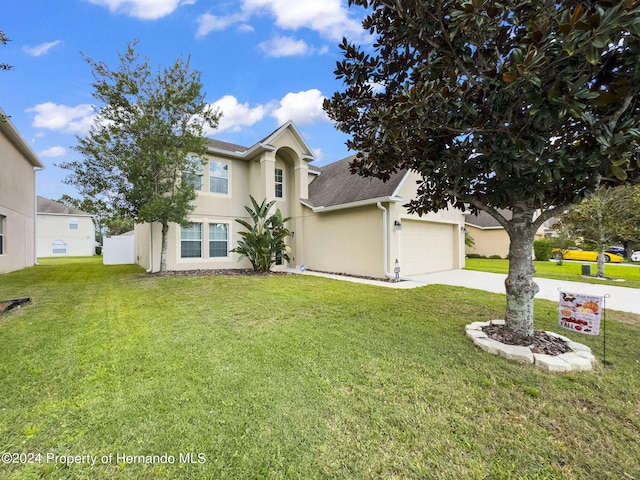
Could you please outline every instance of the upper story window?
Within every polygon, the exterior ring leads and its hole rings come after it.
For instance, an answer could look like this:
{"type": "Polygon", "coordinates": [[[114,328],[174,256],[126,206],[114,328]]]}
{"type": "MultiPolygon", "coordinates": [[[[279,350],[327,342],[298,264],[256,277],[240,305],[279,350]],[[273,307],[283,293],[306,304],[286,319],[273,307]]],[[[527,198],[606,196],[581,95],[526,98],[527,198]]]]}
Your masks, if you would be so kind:
{"type": "Polygon", "coordinates": [[[202,258],[202,223],[191,223],[188,227],[181,226],[181,258],[202,258]]]}
{"type": "Polygon", "coordinates": [[[283,169],[279,168],[275,168],[275,197],[278,198],[283,198],[283,169]]]}
{"type": "Polygon", "coordinates": [[[6,216],[0,215],[0,255],[4,254],[4,226],[6,216]]]}
{"type": "Polygon", "coordinates": [[[228,194],[229,190],[229,167],[228,163],[220,161],[211,160],[209,163],[209,191],[212,193],[217,193],[228,194]]]}
{"type": "Polygon", "coordinates": [[[68,227],[69,225],[69,230],[78,230],[79,228],[79,220],[76,218],[70,218],[69,220],[68,227]]]}
{"type": "Polygon", "coordinates": [[[195,172],[191,174],[186,174],[185,177],[186,181],[191,183],[196,191],[202,191],[203,187],[203,168],[201,160],[193,158],[191,160],[198,162],[195,172]]]}

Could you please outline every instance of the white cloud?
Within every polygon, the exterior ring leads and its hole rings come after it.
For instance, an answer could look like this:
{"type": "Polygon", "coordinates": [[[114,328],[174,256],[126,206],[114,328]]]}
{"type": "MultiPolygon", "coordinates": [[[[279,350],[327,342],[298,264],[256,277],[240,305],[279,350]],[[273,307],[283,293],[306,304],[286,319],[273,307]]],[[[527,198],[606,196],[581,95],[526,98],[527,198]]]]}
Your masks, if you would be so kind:
{"type": "Polygon", "coordinates": [[[242,127],[253,125],[263,119],[269,107],[261,105],[251,108],[248,102],[240,104],[234,96],[229,95],[225,95],[211,105],[213,109],[218,109],[222,114],[217,130],[214,132],[220,132],[226,130],[236,132],[242,129],[242,127]]]}
{"type": "Polygon", "coordinates": [[[365,40],[366,34],[362,28],[360,19],[355,19],[349,13],[355,11],[344,6],[344,0],[242,0],[241,11],[235,15],[218,16],[207,14],[202,15],[199,20],[198,36],[203,36],[213,31],[226,29],[236,24],[246,22],[252,17],[266,14],[274,18],[277,26],[285,30],[295,30],[306,28],[317,32],[322,36],[332,41],[339,41],[345,36],[355,40],[365,40]]]}
{"type": "Polygon", "coordinates": [[[213,31],[217,31],[224,30],[233,25],[240,23],[244,20],[244,16],[240,15],[218,16],[207,13],[205,13],[198,18],[198,29],[196,33],[198,37],[206,36],[213,31]]]}
{"type": "Polygon", "coordinates": [[[88,133],[94,121],[95,114],[93,107],[88,104],[82,104],[72,107],[57,104],[50,102],[46,102],[27,109],[26,112],[36,112],[32,126],[39,128],[45,128],[51,130],[65,133],[82,135],[88,133]]]}
{"type": "Polygon", "coordinates": [[[40,44],[34,47],[26,46],[23,47],[23,51],[32,56],[37,57],[47,54],[50,50],[60,44],[62,42],[59,40],[55,40],[57,41],[48,42],[40,44]]]}
{"type": "Polygon", "coordinates": [[[113,13],[121,13],[141,19],[150,20],[161,18],[170,14],[182,5],[190,5],[195,3],[195,0],[87,0],[91,3],[106,7],[113,13]]]}
{"type": "Polygon", "coordinates": [[[308,54],[310,50],[309,46],[302,40],[297,40],[291,37],[276,37],[267,41],[261,42],[258,46],[268,57],[279,57],[300,56],[308,54]]]}
{"type": "Polygon", "coordinates": [[[298,0],[294,2],[290,0],[243,0],[243,11],[249,15],[255,15],[266,12],[275,17],[276,24],[283,29],[296,30],[302,28],[308,28],[318,32],[324,37],[334,41],[340,41],[344,36],[358,38],[362,37],[363,32],[360,20],[356,20],[350,17],[348,8],[344,6],[342,0],[298,0]]]}
{"type": "Polygon", "coordinates": [[[60,146],[56,146],[49,148],[38,153],[39,157],[58,157],[63,156],[66,154],[66,150],[64,147],[60,146]]]}
{"type": "Polygon", "coordinates": [[[329,121],[326,113],[322,108],[323,102],[325,98],[318,89],[310,89],[310,90],[293,93],[287,93],[280,101],[280,107],[274,110],[271,115],[277,120],[280,125],[290,120],[299,125],[310,125],[322,121],[329,121]]]}

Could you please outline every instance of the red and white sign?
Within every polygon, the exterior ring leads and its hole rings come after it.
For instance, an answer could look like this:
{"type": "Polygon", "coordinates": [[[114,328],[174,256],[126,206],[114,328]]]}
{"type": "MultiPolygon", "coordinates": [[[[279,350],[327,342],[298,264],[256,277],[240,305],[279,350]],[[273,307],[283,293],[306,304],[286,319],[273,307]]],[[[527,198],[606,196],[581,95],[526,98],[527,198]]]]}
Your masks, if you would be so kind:
{"type": "Polygon", "coordinates": [[[590,335],[599,335],[600,321],[603,308],[603,297],[578,293],[562,292],[560,292],[559,315],[559,325],[563,328],[590,335]]]}

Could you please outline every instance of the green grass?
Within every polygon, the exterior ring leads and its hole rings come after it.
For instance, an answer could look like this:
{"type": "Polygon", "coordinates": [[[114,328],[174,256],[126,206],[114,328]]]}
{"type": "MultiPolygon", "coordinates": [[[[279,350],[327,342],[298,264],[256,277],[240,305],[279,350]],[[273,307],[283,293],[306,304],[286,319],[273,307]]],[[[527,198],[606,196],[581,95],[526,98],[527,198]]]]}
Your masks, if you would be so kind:
{"type": "MultiPolygon", "coordinates": [[[[533,261],[536,272],[535,277],[547,278],[570,281],[599,284],[606,284],[634,288],[640,288],[640,264],[605,264],[605,275],[614,280],[607,280],[585,277],[582,276],[581,266],[590,262],[579,262],[565,261],[561,264],[551,261],[547,262],[533,261]]],[[[467,258],[465,261],[465,269],[474,270],[496,273],[508,273],[509,262],[505,259],[489,259],[467,258]]],[[[596,263],[591,263],[592,272],[596,273],[596,263]]]]}
{"type": "MultiPolygon", "coordinates": [[[[31,297],[31,303],[0,316],[0,452],[42,454],[41,463],[0,465],[1,479],[526,479],[640,478],[640,385],[639,316],[612,312],[608,315],[607,359],[611,366],[580,374],[554,375],[483,353],[464,337],[464,324],[501,317],[504,307],[504,296],[460,288],[430,286],[412,290],[397,290],[306,276],[147,277],[135,266],[102,266],[99,259],[54,259],[30,269],[0,276],[0,299],[31,297]],[[116,455],[173,455],[174,464],[117,462],[116,455]],[[97,465],[46,463],[46,455],[94,455],[97,465]],[[203,464],[180,462],[180,453],[202,454],[203,464]]],[[[556,329],[556,304],[536,300],[536,328],[556,329]]],[[[565,332],[569,336],[592,347],[598,358],[602,356],[602,339],[565,332]]]]}

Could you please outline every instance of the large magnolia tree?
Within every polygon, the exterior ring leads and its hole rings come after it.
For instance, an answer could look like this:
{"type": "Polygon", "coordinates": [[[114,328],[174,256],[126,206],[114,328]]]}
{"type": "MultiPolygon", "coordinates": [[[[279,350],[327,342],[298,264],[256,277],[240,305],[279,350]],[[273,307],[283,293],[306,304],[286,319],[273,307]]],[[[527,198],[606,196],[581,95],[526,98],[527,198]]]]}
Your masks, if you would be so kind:
{"type": "Polygon", "coordinates": [[[193,208],[192,203],[196,196],[193,184],[187,179],[201,167],[198,158],[206,152],[207,140],[204,134],[206,126],[217,127],[219,116],[204,100],[199,72],[190,70],[190,63],[180,58],[172,66],[153,73],[148,59],[141,59],[135,50],[137,42],[129,43],[126,53],[119,55],[120,64],[116,70],[103,63],[87,58],[94,77],[94,97],[100,102],[98,114],[89,134],[79,139],[76,150],[83,154],[83,159],[60,165],[70,170],[66,182],[75,186],[85,199],[103,200],[114,213],[137,222],[156,222],[161,224],[162,236],[160,271],[166,272],[167,236],[170,222],[184,224],[193,208]]]}
{"type": "Polygon", "coordinates": [[[504,227],[510,238],[510,265],[506,285],[507,301],[506,324],[525,338],[533,334],[533,298],[539,289],[533,280],[532,247],[535,232],[543,222],[591,193],[601,184],[615,184],[640,178],[638,148],[640,141],[640,8],[638,0],[581,2],[540,0],[466,1],[406,0],[349,0],[349,4],[369,9],[362,26],[376,38],[372,46],[358,46],[343,40],[344,59],[338,63],[336,73],[346,87],[325,102],[325,108],[340,130],[351,135],[347,146],[360,153],[351,165],[353,173],[385,179],[399,169],[411,168],[423,175],[418,197],[409,203],[410,211],[422,213],[453,206],[489,213],[504,227]],[[512,210],[512,219],[499,214],[499,209],[512,210]]]}

